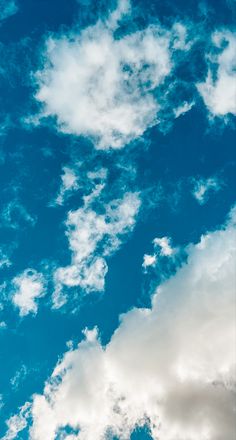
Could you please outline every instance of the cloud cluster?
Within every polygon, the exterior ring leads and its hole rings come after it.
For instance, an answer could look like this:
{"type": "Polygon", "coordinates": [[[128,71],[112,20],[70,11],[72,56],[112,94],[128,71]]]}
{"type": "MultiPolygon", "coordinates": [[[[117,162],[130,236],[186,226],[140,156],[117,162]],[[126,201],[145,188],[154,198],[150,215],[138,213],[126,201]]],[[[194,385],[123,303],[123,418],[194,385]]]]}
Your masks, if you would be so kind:
{"type": "Polygon", "coordinates": [[[236,354],[235,301],[236,213],[234,209],[227,224],[220,229],[203,236],[198,244],[187,246],[188,260],[175,275],[161,285],[154,296],[151,309],[133,309],[121,317],[121,323],[106,347],[102,346],[99,340],[97,330],[85,330],[85,339],[77,347],[67,352],[59,362],[44,389],[44,393],[33,397],[32,412],[33,424],[30,430],[30,439],[35,440],[54,440],[60,429],[71,428],[74,433],[63,435],[66,440],[93,440],[105,439],[109,434],[125,440],[129,437],[136,425],[149,424],[153,439],[164,440],[224,440],[233,440],[235,433],[235,370],[236,354]]]}
{"type": "Polygon", "coordinates": [[[169,237],[162,237],[160,238],[155,238],[153,241],[154,249],[154,253],[153,255],[145,254],[143,259],[143,263],[142,265],[144,269],[145,269],[150,266],[155,266],[158,261],[159,257],[171,257],[175,252],[171,245],[171,241],[169,237]]]}
{"type": "Polygon", "coordinates": [[[156,94],[158,88],[172,71],[172,51],[186,50],[185,40],[186,32],[184,26],[178,23],[169,31],[157,25],[151,25],[144,29],[125,35],[117,37],[115,32],[120,19],[129,12],[129,3],[125,1],[120,1],[116,10],[111,13],[109,18],[85,29],[80,33],[75,31],[70,34],[48,39],[43,69],[36,74],[36,80],[38,88],[36,99],[43,104],[43,111],[42,116],[55,116],[59,129],[66,133],[87,136],[93,141],[96,147],[102,149],[119,148],[142,135],[146,129],[158,123],[158,113],[160,106],[156,94]]]}
{"type": "Polygon", "coordinates": [[[30,313],[37,314],[38,304],[38,299],[43,296],[45,292],[44,279],[42,274],[37,272],[33,269],[27,269],[19,275],[14,278],[12,282],[13,286],[13,292],[12,301],[15,306],[19,309],[20,316],[25,316],[30,313]]]}
{"type": "Polygon", "coordinates": [[[88,292],[93,291],[100,291],[104,289],[105,276],[107,272],[107,268],[106,257],[110,255],[120,247],[121,241],[121,237],[129,232],[134,228],[140,205],[139,195],[136,193],[125,193],[121,199],[113,200],[102,206],[102,212],[97,212],[91,205],[95,197],[98,196],[104,185],[99,183],[91,195],[84,198],[85,201],[84,206],[74,211],[70,211],[66,222],[69,245],[72,253],[71,264],[66,267],[61,267],[57,269],[54,276],[55,283],[54,304],[56,308],[63,304],[65,297],[62,291],[64,286],[71,287],[80,287],[88,292]]]}
{"type": "Polygon", "coordinates": [[[205,82],[198,84],[197,88],[210,112],[214,116],[224,116],[229,113],[235,115],[236,115],[236,34],[227,30],[217,31],[212,35],[212,42],[215,50],[214,53],[209,55],[209,68],[207,77],[205,82]]]}

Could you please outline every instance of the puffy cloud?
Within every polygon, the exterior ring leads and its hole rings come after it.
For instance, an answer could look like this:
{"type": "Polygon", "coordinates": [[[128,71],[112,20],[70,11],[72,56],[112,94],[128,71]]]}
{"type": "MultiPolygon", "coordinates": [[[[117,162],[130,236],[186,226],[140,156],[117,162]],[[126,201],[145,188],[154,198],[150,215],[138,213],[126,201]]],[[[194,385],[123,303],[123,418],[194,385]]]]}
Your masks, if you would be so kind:
{"type": "Polygon", "coordinates": [[[44,295],[45,291],[44,281],[43,274],[39,273],[32,269],[26,269],[24,272],[17,276],[13,279],[14,293],[13,291],[12,301],[15,306],[19,309],[20,316],[24,316],[30,313],[37,314],[38,305],[37,300],[44,295]]]}
{"type": "Polygon", "coordinates": [[[215,116],[223,116],[229,113],[236,115],[236,38],[236,34],[227,30],[215,32],[212,37],[212,41],[217,51],[214,55],[210,55],[210,65],[206,81],[197,85],[198,90],[202,96],[203,99],[210,112],[215,116]]]}
{"type": "Polygon", "coordinates": [[[206,203],[208,199],[211,192],[217,192],[221,189],[222,185],[222,182],[216,177],[211,177],[204,179],[203,178],[194,181],[194,187],[192,193],[193,195],[199,203],[200,204],[202,205],[206,203]]]}
{"type": "Polygon", "coordinates": [[[162,256],[170,256],[172,255],[174,251],[172,247],[171,246],[171,241],[169,237],[163,237],[159,238],[155,238],[153,241],[155,247],[159,247],[159,254],[162,256]]]}
{"type": "Polygon", "coordinates": [[[152,266],[156,264],[156,255],[153,255],[145,254],[143,258],[143,262],[142,267],[146,269],[147,267],[152,266]]]}
{"type": "Polygon", "coordinates": [[[4,20],[15,14],[18,10],[18,7],[15,0],[0,0],[0,20],[4,20]]]}
{"type": "MultiPolygon", "coordinates": [[[[107,435],[114,435],[121,439],[127,439],[136,425],[149,424],[152,438],[157,440],[233,440],[235,436],[235,373],[236,353],[235,290],[236,272],[235,268],[236,246],[236,213],[234,209],[227,224],[220,229],[203,236],[198,244],[187,246],[188,258],[185,264],[168,280],[161,285],[154,296],[151,309],[134,309],[122,316],[120,325],[105,348],[101,345],[96,330],[84,332],[86,337],[75,349],[69,350],[58,363],[42,394],[33,396],[32,412],[33,424],[30,430],[30,439],[35,440],[54,440],[59,429],[70,426],[74,430],[73,439],[84,440],[105,439],[107,435]]],[[[65,435],[65,439],[71,439],[70,435],[65,435]]]]}
{"type": "Polygon", "coordinates": [[[120,247],[121,241],[121,236],[131,231],[134,227],[140,204],[140,200],[137,193],[125,193],[122,199],[113,200],[102,207],[103,212],[99,213],[94,210],[91,205],[94,200],[100,193],[103,188],[103,184],[98,184],[93,193],[88,196],[84,197],[84,206],[75,211],[70,211],[66,222],[69,245],[72,252],[71,264],[66,267],[61,267],[57,269],[54,276],[56,288],[54,296],[54,303],[55,307],[60,307],[66,298],[62,292],[63,286],[72,287],[78,286],[88,292],[93,291],[100,291],[104,289],[105,276],[107,272],[107,265],[105,257],[109,256],[120,247]]]}
{"type": "Polygon", "coordinates": [[[186,28],[177,22],[170,31],[156,25],[149,26],[145,29],[117,37],[115,33],[119,20],[130,11],[129,1],[120,1],[116,10],[112,12],[107,20],[100,21],[96,24],[83,30],[79,33],[72,32],[68,35],[48,38],[43,69],[36,74],[36,80],[38,88],[36,99],[43,104],[42,117],[55,116],[60,130],[69,134],[88,136],[95,144],[97,148],[105,149],[110,148],[119,148],[143,135],[146,129],[158,123],[158,114],[160,107],[157,96],[157,90],[163,83],[172,70],[172,51],[188,50],[186,43],[186,28]]]}

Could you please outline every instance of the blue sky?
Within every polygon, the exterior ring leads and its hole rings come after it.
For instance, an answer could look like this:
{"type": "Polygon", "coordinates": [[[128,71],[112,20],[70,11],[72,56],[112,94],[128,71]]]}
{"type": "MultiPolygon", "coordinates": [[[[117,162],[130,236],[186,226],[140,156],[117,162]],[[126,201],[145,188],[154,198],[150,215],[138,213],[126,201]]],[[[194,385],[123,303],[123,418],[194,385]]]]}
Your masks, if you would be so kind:
{"type": "Polygon", "coordinates": [[[236,43],[235,22],[236,10],[234,1],[145,1],[37,0],[0,0],[0,378],[0,439],[60,440],[148,439],[161,440],[233,440],[235,433],[233,392],[235,355],[235,187],[236,43]]]}

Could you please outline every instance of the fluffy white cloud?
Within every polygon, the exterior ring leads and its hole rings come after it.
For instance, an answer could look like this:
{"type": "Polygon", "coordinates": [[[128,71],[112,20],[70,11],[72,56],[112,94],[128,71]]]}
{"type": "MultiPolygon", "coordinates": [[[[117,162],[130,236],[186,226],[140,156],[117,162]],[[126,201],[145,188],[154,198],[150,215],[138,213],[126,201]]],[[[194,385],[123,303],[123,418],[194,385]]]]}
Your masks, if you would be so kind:
{"type": "Polygon", "coordinates": [[[122,235],[126,234],[131,231],[134,227],[140,204],[140,200],[137,193],[125,193],[122,199],[113,200],[103,206],[103,213],[98,213],[92,208],[91,204],[103,188],[103,183],[96,186],[94,192],[84,198],[84,206],[75,211],[70,211],[66,222],[69,245],[72,252],[71,264],[66,267],[62,267],[57,269],[54,276],[56,288],[54,296],[54,303],[55,307],[61,306],[65,299],[63,292],[63,286],[72,287],[78,286],[87,291],[100,291],[104,289],[105,276],[107,272],[107,264],[105,258],[118,249],[121,243],[120,239],[122,235]]]}
{"type": "Polygon", "coordinates": [[[199,203],[200,204],[202,205],[206,203],[208,199],[211,192],[218,192],[222,187],[222,182],[216,177],[211,177],[204,179],[203,178],[194,181],[194,187],[192,193],[193,195],[199,203]]]}
{"type": "Polygon", "coordinates": [[[26,269],[24,272],[14,278],[12,283],[14,287],[14,292],[12,297],[12,301],[15,306],[19,309],[20,316],[24,316],[30,313],[37,314],[38,305],[37,300],[44,295],[45,291],[44,281],[43,274],[39,273],[32,269],[26,269]]]}
{"type": "Polygon", "coordinates": [[[156,255],[154,255],[144,254],[142,267],[146,269],[147,267],[152,266],[156,264],[156,255]]]}
{"type": "Polygon", "coordinates": [[[160,106],[156,97],[156,90],[170,73],[172,68],[172,62],[171,57],[172,51],[189,49],[185,44],[186,30],[179,22],[174,26],[171,31],[167,31],[159,26],[149,26],[145,29],[117,38],[114,32],[120,19],[129,12],[130,8],[128,1],[120,1],[116,10],[111,14],[107,20],[101,21],[79,33],[73,32],[68,35],[50,38],[47,43],[44,68],[35,75],[38,88],[36,99],[43,104],[43,111],[42,116],[56,116],[59,129],[66,133],[88,136],[92,139],[98,149],[119,148],[142,135],[146,129],[158,123],[158,113],[160,106]]]}
{"type": "Polygon", "coordinates": [[[59,362],[44,389],[44,395],[34,395],[32,409],[33,424],[30,434],[32,440],[54,440],[59,429],[68,426],[72,427],[76,432],[71,436],[65,434],[65,439],[92,440],[105,439],[108,433],[115,435],[120,439],[127,439],[136,425],[149,424],[153,440],[233,440],[235,436],[235,374],[236,352],[235,292],[236,272],[235,266],[236,248],[236,213],[234,209],[227,224],[220,229],[203,236],[198,244],[188,246],[188,260],[174,276],[160,286],[153,298],[151,309],[134,309],[122,316],[120,325],[105,348],[101,346],[96,330],[84,332],[86,337],[77,347],[67,352],[59,362]]]}
{"type": "Polygon", "coordinates": [[[210,112],[215,116],[223,116],[229,113],[236,115],[236,34],[227,30],[223,31],[218,31],[213,34],[212,39],[213,44],[217,50],[216,54],[210,56],[210,66],[207,77],[205,82],[197,85],[198,90],[202,96],[203,99],[210,112]],[[215,73],[215,65],[217,65],[217,70],[215,73]]]}

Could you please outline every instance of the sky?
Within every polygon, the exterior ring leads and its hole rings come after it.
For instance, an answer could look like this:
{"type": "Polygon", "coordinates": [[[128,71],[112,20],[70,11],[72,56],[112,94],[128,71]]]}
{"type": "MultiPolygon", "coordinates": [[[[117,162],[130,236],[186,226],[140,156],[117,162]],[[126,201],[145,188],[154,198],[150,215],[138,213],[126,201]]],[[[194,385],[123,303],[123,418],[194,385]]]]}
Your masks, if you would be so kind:
{"type": "Polygon", "coordinates": [[[236,291],[236,182],[235,127],[236,105],[236,0],[152,0],[148,2],[141,0],[0,0],[0,440],[235,440],[236,291]]]}

